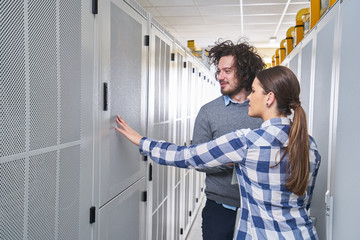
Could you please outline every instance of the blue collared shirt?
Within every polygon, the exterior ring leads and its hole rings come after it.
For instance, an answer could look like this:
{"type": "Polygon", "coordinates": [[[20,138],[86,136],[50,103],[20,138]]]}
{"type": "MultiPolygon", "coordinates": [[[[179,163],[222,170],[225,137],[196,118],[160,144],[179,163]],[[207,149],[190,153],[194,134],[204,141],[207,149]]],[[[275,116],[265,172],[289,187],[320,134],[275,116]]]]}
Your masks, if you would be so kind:
{"type": "Polygon", "coordinates": [[[139,147],[141,154],[150,156],[153,161],[163,165],[170,165],[185,168],[194,168],[211,167],[232,162],[236,164],[236,168],[242,202],[240,220],[237,231],[237,239],[319,239],[307,211],[310,205],[316,178],[320,163],[320,156],[313,138],[309,136],[309,154],[310,170],[306,194],[298,196],[291,192],[285,187],[286,179],[285,180],[287,156],[275,167],[271,167],[280,161],[281,155],[280,151],[288,145],[288,134],[291,122],[288,118],[274,118],[264,122],[259,129],[252,130],[248,129],[237,130],[204,144],[189,146],[179,146],[166,142],[158,141],[147,138],[142,138],[139,147]]]}
{"type": "MultiPolygon", "coordinates": [[[[240,104],[240,103],[233,100],[227,95],[223,95],[225,104],[227,106],[231,103],[229,102],[236,104],[240,104]]],[[[249,101],[250,100],[246,100],[242,103],[248,103],[249,101]]]]}

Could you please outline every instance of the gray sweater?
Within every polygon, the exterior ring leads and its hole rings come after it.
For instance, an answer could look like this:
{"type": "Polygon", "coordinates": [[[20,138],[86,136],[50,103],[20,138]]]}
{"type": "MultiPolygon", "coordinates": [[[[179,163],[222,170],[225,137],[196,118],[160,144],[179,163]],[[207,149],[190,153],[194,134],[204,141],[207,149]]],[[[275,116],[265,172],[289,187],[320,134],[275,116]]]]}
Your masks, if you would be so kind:
{"type": "MultiPolygon", "coordinates": [[[[237,129],[248,128],[255,129],[261,126],[262,120],[258,118],[252,118],[248,116],[248,102],[237,104],[231,102],[226,107],[223,95],[214,100],[202,106],[195,121],[193,140],[192,144],[197,144],[207,142],[237,129]]],[[[233,170],[233,166],[223,165],[222,166],[199,170],[207,173],[205,181],[206,185],[205,193],[208,199],[221,203],[233,206],[240,207],[240,201],[239,188],[237,184],[231,184],[233,170]]]]}

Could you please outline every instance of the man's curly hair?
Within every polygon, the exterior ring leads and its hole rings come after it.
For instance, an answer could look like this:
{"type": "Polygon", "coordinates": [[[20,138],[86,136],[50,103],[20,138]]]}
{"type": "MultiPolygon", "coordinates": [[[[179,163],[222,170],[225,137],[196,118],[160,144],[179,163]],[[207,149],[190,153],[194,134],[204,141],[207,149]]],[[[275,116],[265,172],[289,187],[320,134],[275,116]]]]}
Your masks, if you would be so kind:
{"type": "Polygon", "coordinates": [[[211,63],[217,67],[221,57],[228,56],[234,56],[234,61],[235,73],[239,82],[241,90],[243,88],[247,91],[251,91],[251,86],[256,75],[262,70],[266,67],[266,65],[258,54],[255,47],[251,46],[248,42],[240,40],[235,44],[230,40],[220,42],[220,39],[215,46],[208,50],[208,54],[211,63]]]}

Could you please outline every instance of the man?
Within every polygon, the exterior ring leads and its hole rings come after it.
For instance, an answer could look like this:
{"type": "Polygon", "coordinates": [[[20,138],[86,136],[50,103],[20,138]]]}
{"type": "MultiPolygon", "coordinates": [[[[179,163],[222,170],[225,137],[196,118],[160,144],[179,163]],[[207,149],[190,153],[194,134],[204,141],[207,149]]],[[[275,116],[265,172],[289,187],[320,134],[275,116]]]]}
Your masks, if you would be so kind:
{"type": "MultiPolygon", "coordinates": [[[[248,116],[248,105],[247,97],[250,92],[252,83],[257,73],[265,67],[261,57],[256,53],[256,49],[245,42],[239,42],[235,44],[231,41],[220,42],[209,51],[209,57],[211,61],[217,68],[216,77],[220,84],[222,96],[202,106],[199,112],[195,122],[193,138],[193,144],[197,144],[207,142],[237,129],[246,128],[254,129],[259,127],[261,123],[260,119],[252,118],[248,116]]],[[[233,239],[237,208],[240,207],[240,196],[238,184],[232,184],[233,166],[223,165],[223,166],[200,170],[206,172],[206,177],[205,181],[206,185],[205,193],[207,198],[205,206],[202,212],[202,232],[204,240],[229,240],[233,239]]]]}

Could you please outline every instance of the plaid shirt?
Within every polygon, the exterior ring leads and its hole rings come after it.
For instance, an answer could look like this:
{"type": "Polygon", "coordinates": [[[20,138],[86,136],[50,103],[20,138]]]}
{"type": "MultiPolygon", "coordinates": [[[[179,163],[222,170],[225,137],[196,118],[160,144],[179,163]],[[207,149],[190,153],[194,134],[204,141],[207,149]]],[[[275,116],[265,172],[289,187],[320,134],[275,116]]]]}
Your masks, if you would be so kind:
{"type": "Polygon", "coordinates": [[[312,194],[320,162],[320,156],[313,138],[309,136],[309,150],[310,170],[307,190],[305,196],[298,196],[288,190],[285,186],[285,177],[287,158],[286,156],[281,163],[274,167],[280,160],[281,156],[280,150],[288,145],[288,134],[291,122],[288,118],[274,118],[263,123],[258,130],[242,129],[225,135],[207,143],[187,147],[175,145],[167,142],[157,141],[147,138],[142,139],[139,147],[141,154],[150,156],[153,161],[163,165],[169,165],[184,168],[194,168],[211,167],[232,162],[236,164],[236,171],[238,177],[242,204],[237,233],[237,239],[318,239],[316,231],[308,215],[307,211],[310,206],[312,194]]]}

